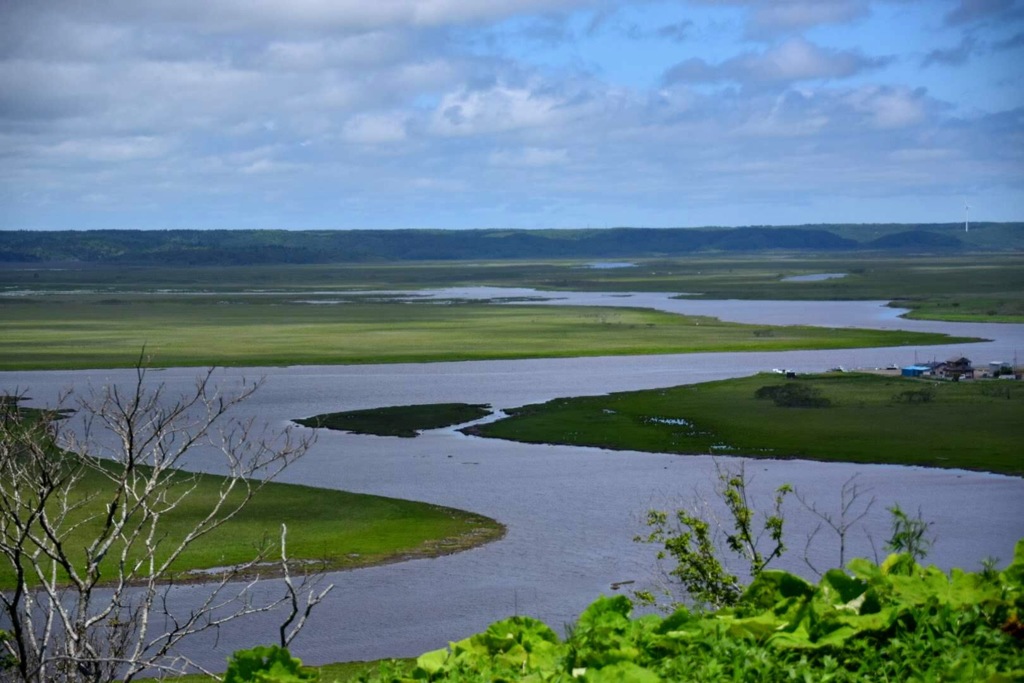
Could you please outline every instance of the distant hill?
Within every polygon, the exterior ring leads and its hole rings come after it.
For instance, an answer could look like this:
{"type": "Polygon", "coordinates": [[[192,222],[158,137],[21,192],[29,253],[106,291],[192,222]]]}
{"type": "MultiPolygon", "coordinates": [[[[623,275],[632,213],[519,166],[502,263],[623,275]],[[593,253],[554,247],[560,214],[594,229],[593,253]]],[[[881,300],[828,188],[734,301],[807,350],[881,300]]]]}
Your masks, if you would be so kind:
{"type": "Polygon", "coordinates": [[[237,230],[178,230],[10,231],[0,232],[0,263],[59,262],[138,265],[217,265],[302,264],[387,261],[552,258],[622,258],[661,257],[721,253],[881,251],[885,252],[1024,251],[1024,223],[977,223],[966,233],[961,224],[908,225],[904,224],[768,226],[728,228],[614,228],[598,230],[366,230],[337,231],[237,230]]]}
{"type": "Polygon", "coordinates": [[[954,236],[919,230],[908,231],[888,234],[866,243],[867,248],[881,250],[900,250],[904,251],[961,249],[964,245],[962,240],[954,236]]]}

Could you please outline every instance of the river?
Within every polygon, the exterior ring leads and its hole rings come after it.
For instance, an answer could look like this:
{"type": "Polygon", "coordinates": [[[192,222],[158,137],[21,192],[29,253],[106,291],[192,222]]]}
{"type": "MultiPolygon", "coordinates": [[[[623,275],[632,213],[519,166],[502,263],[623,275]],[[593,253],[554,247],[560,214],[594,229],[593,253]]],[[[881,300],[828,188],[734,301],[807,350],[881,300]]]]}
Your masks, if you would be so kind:
{"type": "MultiPolygon", "coordinates": [[[[414,655],[480,631],[493,621],[517,613],[538,617],[559,631],[599,594],[612,594],[612,583],[635,580],[630,589],[657,586],[664,580],[651,547],[631,542],[648,507],[678,506],[710,494],[717,461],[708,456],[680,456],[513,443],[465,436],[446,428],[410,440],[322,431],[314,448],[286,472],[285,481],[426,501],[470,510],[496,518],[509,527],[505,539],[458,555],[332,574],[336,588],[292,648],[307,663],[414,655]]],[[[501,409],[558,397],[667,386],[740,376],[777,367],[814,372],[836,366],[875,367],[964,354],[981,366],[991,360],[1011,360],[1024,346],[1024,325],[958,324],[903,320],[882,302],[717,302],[673,299],[663,294],[557,294],[551,304],[640,306],[762,324],[802,324],[938,331],[993,340],[979,344],[773,353],[727,353],[447,363],[272,368],[218,370],[219,381],[229,385],[239,377],[265,376],[265,386],[241,408],[243,414],[282,428],[292,419],[323,412],[392,405],[454,401],[489,404],[501,409]]],[[[937,541],[929,560],[942,567],[978,568],[981,558],[1011,558],[1014,542],[1024,535],[1024,479],[974,472],[906,467],[747,460],[754,491],[765,503],[772,488],[787,482],[811,500],[834,509],[842,484],[852,478],[877,501],[849,545],[852,555],[873,555],[869,533],[878,545],[889,530],[886,507],[896,502],[932,522],[937,541]]],[[[95,386],[126,380],[128,371],[0,372],[0,388],[28,388],[36,404],[52,400],[62,388],[95,386]]],[[[189,654],[217,669],[232,650],[274,640],[276,619],[263,615],[221,630],[216,641],[193,642],[189,654]]],[[[814,528],[814,518],[793,500],[786,532],[792,549],[781,566],[806,574],[804,540],[814,528]]],[[[474,288],[427,293],[434,298],[545,296],[531,290],[498,290],[474,288]]],[[[197,371],[181,367],[151,373],[173,393],[188,390],[197,371]]],[[[813,563],[822,567],[836,561],[834,542],[821,534],[806,552],[813,563]]],[[[202,598],[203,587],[185,586],[173,590],[174,605],[185,610],[202,598]]],[[[737,464],[737,459],[719,458],[718,464],[737,464]]]]}

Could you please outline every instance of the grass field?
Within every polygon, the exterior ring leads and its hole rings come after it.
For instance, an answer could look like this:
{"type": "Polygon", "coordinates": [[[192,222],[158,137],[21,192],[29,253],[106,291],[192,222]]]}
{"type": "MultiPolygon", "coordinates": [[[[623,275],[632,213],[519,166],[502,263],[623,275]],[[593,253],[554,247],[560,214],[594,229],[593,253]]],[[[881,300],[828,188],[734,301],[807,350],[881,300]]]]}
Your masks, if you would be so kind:
{"type": "Polygon", "coordinates": [[[128,367],[137,363],[139,349],[145,347],[154,367],[187,366],[257,366],[407,362],[726,351],[763,351],[960,343],[967,339],[908,332],[743,325],[640,309],[525,305],[501,306],[478,303],[449,304],[361,301],[332,305],[299,304],[293,298],[262,296],[163,296],[114,298],[77,295],[49,297],[42,300],[0,299],[3,335],[0,339],[0,370],[26,369],[128,367]]]}
{"type": "MultiPolygon", "coordinates": [[[[281,523],[287,524],[289,556],[296,561],[311,561],[325,570],[357,568],[416,557],[428,557],[451,553],[499,538],[504,532],[503,526],[484,516],[424,503],[272,482],[258,493],[239,515],[217,530],[194,543],[175,568],[186,581],[189,571],[235,565],[254,557],[256,547],[269,538],[272,544],[278,536],[281,523]]],[[[180,538],[209,508],[219,489],[221,478],[204,474],[201,484],[160,527],[167,535],[166,548],[174,538],[180,538]]],[[[90,472],[74,491],[79,500],[88,501],[77,513],[77,519],[97,518],[82,525],[66,544],[70,549],[85,545],[76,538],[87,538],[94,534],[109,496],[109,480],[90,472]]],[[[0,563],[0,589],[12,588],[13,574],[8,563],[0,563]]]]}
{"type": "Polygon", "coordinates": [[[772,374],[658,390],[618,393],[605,396],[562,399],[512,410],[510,418],[472,428],[473,434],[534,443],[566,444],[667,453],[737,455],[768,458],[804,458],[813,460],[914,465],[980,470],[1024,476],[1024,458],[1017,428],[1024,423],[1024,383],[999,381],[940,382],[856,373],[837,373],[787,380],[772,374]],[[811,388],[832,404],[825,408],[780,407],[770,400],[754,398],[758,388],[789,382],[811,388]],[[932,395],[928,401],[904,393],[923,390],[932,395]]]}

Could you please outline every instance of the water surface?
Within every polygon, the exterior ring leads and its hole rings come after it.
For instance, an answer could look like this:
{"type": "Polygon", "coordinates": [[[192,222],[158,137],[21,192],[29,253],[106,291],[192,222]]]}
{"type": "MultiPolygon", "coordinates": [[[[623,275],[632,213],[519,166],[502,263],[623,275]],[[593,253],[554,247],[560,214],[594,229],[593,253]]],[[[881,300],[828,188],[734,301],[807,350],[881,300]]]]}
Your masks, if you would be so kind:
{"type": "Polygon", "coordinates": [[[847,273],[818,273],[814,274],[798,275],[785,277],[780,280],[783,282],[815,282],[824,281],[832,279],[838,279],[846,277],[847,273]]]}

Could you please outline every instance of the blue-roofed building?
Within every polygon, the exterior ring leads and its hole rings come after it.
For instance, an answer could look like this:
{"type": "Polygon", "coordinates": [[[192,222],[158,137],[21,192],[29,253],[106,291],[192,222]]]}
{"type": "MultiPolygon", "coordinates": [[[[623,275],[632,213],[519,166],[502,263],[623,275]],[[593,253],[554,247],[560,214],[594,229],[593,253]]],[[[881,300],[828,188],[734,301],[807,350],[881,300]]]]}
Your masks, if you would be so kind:
{"type": "Polygon", "coordinates": [[[931,372],[932,368],[930,366],[922,365],[912,365],[901,368],[901,376],[908,377],[920,377],[927,373],[931,372]]]}

